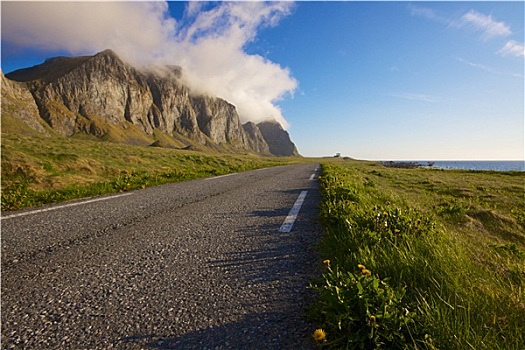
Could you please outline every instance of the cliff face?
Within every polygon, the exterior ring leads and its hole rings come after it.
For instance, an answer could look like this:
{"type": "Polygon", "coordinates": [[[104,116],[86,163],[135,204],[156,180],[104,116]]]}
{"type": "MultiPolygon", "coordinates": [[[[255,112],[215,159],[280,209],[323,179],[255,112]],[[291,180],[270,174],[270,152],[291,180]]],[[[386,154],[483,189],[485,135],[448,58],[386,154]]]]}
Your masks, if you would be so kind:
{"type": "Polygon", "coordinates": [[[257,125],[262,135],[268,144],[269,146],[270,153],[279,156],[295,156],[299,154],[294,143],[290,139],[288,132],[283,129],[279,123],[275,122],[262,122],[257,125]]]}
{"type": "MultiPolygon", "coordinates": [[[[16,123],[17,120],[24,122],[28,127],[27,131],[33,130],[36,132],[49,136],[49,134],[45,129],[39,116],[38,108],[30,92],[24,84],[12,81],[6,79],[2,72],[0,73],[1,93],[2,98],[1,103],[1,111],[3,124],[7,122],[16,123]],[[10,120],[6,120],[5,117],[10,118],[10,120]]],[[[18,132],[24,132],[23,128],[18,128],[18,132]]]]}
{"type": "Polygon", "coordinates": [[[260,153],[271,153],[277,155],[292,155],[272,153],[272,149],[278,149],[282,153],[282,147],[272,147],[257,125],[250,123],[241,125],[235,106],[221,99],[208,96],[193,96],[181,80],[181,70],[177,67],[166,67],[162,73],[141,72],[121,61],[117,55],[109,49],[93,56],[71,58],[61,57],[49,59],[41,65],[13,72],[2,78],[2,104],[17,102],[25,107],[11,115],[25,122],[33,129],[46,132],[38,120],[44,120],[49,126],[62,135],[69,136],[79,132],[91,134],[102,137],[115,128],[124,131],[131,125],[146,135],[153,135],[155,129],[172,136],[182,135],[204,145],[227,146],[228,150],[249,151],[260,153]]]}
{"type": "Polygon", "coordinates": [[[269,146],[267,142],[264,138],[260,130],[256,124],[252,122],[248,122],[243,125],[243,127],[248,137],[247,141],[251,149],[258,153],[263,154],[270,154],[269,146]]]}

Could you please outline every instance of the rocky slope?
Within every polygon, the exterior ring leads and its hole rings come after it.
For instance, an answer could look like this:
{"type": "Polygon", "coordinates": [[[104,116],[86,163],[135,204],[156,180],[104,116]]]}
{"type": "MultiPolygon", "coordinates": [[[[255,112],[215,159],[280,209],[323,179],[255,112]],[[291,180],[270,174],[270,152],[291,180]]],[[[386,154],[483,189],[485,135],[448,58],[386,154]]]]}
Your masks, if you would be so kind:
{"type": "Polygon", "coordinates": [[[107,140],[147,145],[159,131],[177,140],[185,146],[188,140],[220,150],[237,152],[244,151],[282,156],[299,154],[287,134],[277,123],[271,123],[275,132],[268,132],[268,123],[257,124],[251,123],[241,124],[235,106],[217,97],[191,94],[189,88],[182,83],[180,67],[164,67],[162,71],[148,72],[140,71],[122,61],[113,51],[107,50],[92,56],[76,57],[72,58],[60,57],[49,59],[40,65],[10,73],[2,77],[2,116],[22,121],[35,131],[46,133],[46,124],[63,136],[70,136],[80,133],[90,134],[107,140]],[[266,131],[262,131],[261,124],[266,131]]]}
{"type": "Polygon", "coordinates": [[[278,156],[299,155],[298,151],[294,143],[290,139],[288,132],[284,130],[278,122],[262,122],[257,125],[263,137],[266,141],[269,146],[269,151],[273,154],[278,156]]]}
{"type": "Polygon", "coordinates": [[[2,124],[3,128],[8,123],[11,127],[18,124],[19,128],[13,128],[18,132],[37,132],[49,136],[49,134],[44,127],[40,118],[38,108],[31,94],[25,85],[5,78],[3,74],[0,74],[1,84],[1,104],[2,124]],[[18,121],[24,122],[20,124],[18,121]]]}

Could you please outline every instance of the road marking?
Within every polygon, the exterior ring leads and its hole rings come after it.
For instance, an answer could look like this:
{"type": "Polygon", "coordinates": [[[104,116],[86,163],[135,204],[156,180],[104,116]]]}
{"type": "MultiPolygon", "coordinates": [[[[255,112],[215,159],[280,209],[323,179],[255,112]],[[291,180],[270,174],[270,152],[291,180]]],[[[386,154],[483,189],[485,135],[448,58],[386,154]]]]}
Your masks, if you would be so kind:
{"type": "Polygon", "coordinates": [[[231,173],[229,174],[228,174],[217,176],[205,178],[204,180],[209,180],[221,178],[233,175],[236,173],[231,173]]]}
{"type": "Polygon", "coordinates": [[[288,215],[285,219],[279,230],[280,233],[286,233],[290,232],[297,217],[306,196],[308,191],[302,191],[293,206],[288,215]]]}
{"type": "Polygon", "coordinates": [[[313,180],[314,180],[315,176],[315,173],[311,175],[309,179],[310,181],[313,180]]]}
{"type": "Polygon", "coordinates": [[[31,211],[15,214],[0,217],[0,220],[4,220],[7,219],[35,214],[54,210],[86,204],[101,201],[108,200],[116,198],[125,196],[132,195],[132,193],[122,193],[122,194],[101,198],[97,198],[80,202],[76,202],[74,203],[56,206],[48,208],[31,211]]]}

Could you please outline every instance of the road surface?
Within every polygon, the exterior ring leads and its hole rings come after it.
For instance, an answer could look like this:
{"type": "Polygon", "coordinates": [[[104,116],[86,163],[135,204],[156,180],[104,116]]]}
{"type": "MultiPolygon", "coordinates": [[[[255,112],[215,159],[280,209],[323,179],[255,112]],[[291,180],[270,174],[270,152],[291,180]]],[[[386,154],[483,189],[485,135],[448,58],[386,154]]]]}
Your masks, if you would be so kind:
{"type": "Polygon", "coordinates": [[[313,295],[306,288],[309,276],[315,275],[320,264],[313,245],[321,236],[317,217],[319,197],[316,178],[318,170],[317,163],[277,167],[149,188],[133,192],[2,214],[2,301],[2,349],[18,348],[31,349],[312,349],[312,326],[306,321],[304,308],[313,295]]]}

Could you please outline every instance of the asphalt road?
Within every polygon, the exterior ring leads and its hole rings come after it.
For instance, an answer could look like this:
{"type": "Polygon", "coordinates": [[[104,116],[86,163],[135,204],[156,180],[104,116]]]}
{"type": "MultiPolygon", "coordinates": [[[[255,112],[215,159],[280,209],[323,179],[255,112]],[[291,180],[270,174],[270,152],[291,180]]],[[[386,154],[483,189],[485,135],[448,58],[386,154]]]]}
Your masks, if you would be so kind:
{"type": "Polygon", "coordinates": [[[309,276],[315,275],[320,264],[312,245],[320,238],[320,229],[316,218],[319,199],[316,177],[317,164],[302,164],[272,168],[149,188],[119,195],[69,203],[2,215],[2,260],[1,291],[2,349],[312,349],[312,326],[306,321],[304,308],[312,296],[306,287],[309,276]],[[295,223],[283,225],[289,214],[298,214],[295,223]],[[304,200],[298,213],[298,202],[301,192],[304,200]]]}

